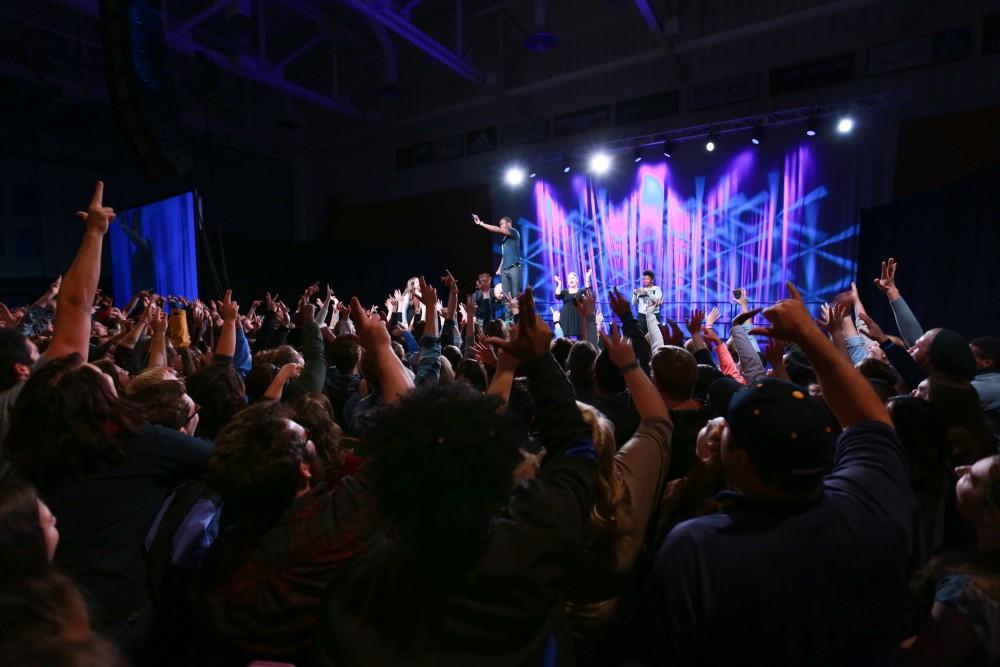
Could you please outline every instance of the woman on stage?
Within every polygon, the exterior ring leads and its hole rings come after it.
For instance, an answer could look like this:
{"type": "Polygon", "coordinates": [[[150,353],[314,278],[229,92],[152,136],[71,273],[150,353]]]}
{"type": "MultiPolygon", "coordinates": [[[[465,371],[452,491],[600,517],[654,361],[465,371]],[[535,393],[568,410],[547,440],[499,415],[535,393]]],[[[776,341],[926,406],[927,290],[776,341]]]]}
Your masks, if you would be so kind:
{"type": "MultiPolygon", "coordinates": [[[[583,337],[583,323],[573,301],[580,294],[578,274],[570,271],[567,275],[567,288],[563,289],[561,276],[554,275],[555,289],[555,298],[562,303],[560,318],[561,328],[565,337],[579,339],[583,337]]],[[[585,273],[584,286],[584,292],[590,288],[591,269],[588,267],[585,273]]]]}

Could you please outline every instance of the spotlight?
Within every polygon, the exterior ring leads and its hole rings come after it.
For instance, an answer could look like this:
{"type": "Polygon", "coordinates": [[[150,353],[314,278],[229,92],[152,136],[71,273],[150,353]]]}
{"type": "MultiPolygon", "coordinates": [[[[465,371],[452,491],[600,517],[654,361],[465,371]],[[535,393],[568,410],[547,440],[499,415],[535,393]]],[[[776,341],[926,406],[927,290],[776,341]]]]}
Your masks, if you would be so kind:
{"type": "Polygon", "coordinates": [[[761,142],[763,136],[764,130],[762,125],[758,125],[754,127],[752,136],[751,141],[754,145],[759,145],[761,142]]]}
{"type": "Polygon", "coordinates": [[[713,152],[716,147],[714,134],[710,134],[707,140],[705,145],[705,149],[709,152],[713,152]]]}
{"type": "Polygon", "coordinates": [[[643,160],[644,155],[641,146],[637,144],[633,149],[633,162],[637,163],[643,160]]]}
{"type": "Polygon", "coordinates": [[[538,174],[534,171],[532,171],[528,174],[529,178],[535,179],[537,175],[538,174]]]}
{"type": "Polygon", "coordinates": [[[815,117],[811,117],[807,120],[805,132],[806,136],[812,137],[816,135],[816,128],[815,117]]]}
{"type": "Polygon", "coordinates": [[[566,174],[570,172],[572,167],[570,162],[568,158],[563,160],[562,165],[562,173],[566,174]]]}
{"type": "Polygon", "coordinates": [[[840,118],[836,126],[838,133],[843,134],[849,134],[853,129],[854,125],[854,121],[852,117],[848,116],[843,116],[845,117],[840,118]]]}
{"type": "Polygon", "coordinates": [[[672,141],[668,139],[663,141],[662,146],[662,153],[666,158],[670,158],[672,155],[672,141]]]}
{"type": "Polygon", "coordinates": [[[606,173],[610,170],[612,161],[610,155],[599,151],[592,156],[589,163],[590,172],[599,175],[606,173]]]}
{"type": "Polygon", "coordinates": [[[505,173],[505,181],[509,186],[514,187],[521,185],[524,181],[526,176],[524,169],[514,166],[507,169],[505,173]]]}

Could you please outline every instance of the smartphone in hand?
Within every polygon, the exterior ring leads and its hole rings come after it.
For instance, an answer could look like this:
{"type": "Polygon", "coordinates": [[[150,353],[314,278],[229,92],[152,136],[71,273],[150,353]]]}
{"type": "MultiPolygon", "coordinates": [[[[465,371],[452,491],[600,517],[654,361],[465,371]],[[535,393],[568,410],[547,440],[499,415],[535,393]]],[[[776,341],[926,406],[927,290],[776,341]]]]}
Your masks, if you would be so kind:
{"type": "Polygon", "coordinates": [[[733,295],[734,299],[739,300],[744,297],[743,296],[743,291],[741,288],[737,288],[733,290],[733,295]]]}

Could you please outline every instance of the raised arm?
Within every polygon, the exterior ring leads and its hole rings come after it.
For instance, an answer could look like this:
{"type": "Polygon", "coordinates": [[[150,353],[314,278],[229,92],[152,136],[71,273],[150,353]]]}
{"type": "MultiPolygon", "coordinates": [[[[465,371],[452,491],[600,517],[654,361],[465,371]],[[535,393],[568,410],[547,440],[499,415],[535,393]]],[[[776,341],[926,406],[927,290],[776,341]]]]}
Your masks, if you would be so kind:
{"type": "Polygon", "coordinates": [[[923,334],[923,329],[912,312],[908,305],[902,297],[895,283],[895,279],[898,263],[891,257],[882,264],[880,277],[875,279],[876,287],[887,296],[895,318],[900,334],[907,346],[912,346],[923,334]]]}
{"type": "Polygon", "coordinates": [[[299,377],[304,367],[296,363],[289,363],[282,366],[279,370],[263,395],[264,399],[279,401],[282,399],[285,386],[289,380],[299,377]]]}
{"type": "Polygon", "coordinates": [[[824,399],[839,422],[845,428],[865,422],[881,422],[891,426],[889,414],[870,384],[850,363],[848,359],[831,344],[815,325],[807,311],[800,294],[792,284],[788,282],[787,287],[791,297],[764,311],[764,315],[771,323],[771,327],[757,327],[751,332],[791,341],[799,345],[810,361],[822,388],[824,399]]]}
{"type": "Polygon", "coordinates": [[[147,368],[161,367],[167,365],[166,348],[166,340],[167,320],[166,316],[160,308],[153,306],[151,310],[150,319],[150,325],[152,329],[152,338],[150,344],[147,368]]]}
{"type": "Polygon", "coordinates": [[[647,374],[643,372],[637,361],[633,346],[628,339],[623,339],[619,332],[617,325],[612,324],[610,335],[600,334],[601,341],[613,364],[622,372],[634,405],[641,419],[645,420],[658,419],[668,419],[667,409],[660,395],[647,374]]]}
{"type": "Polygon", "coordinates": [[[689,320],[685,323],[692,340],[692,353],[699,350],[706,349],[706,345],[703,338],[702,328],[702,324],[706,314],[702,311],[695,309],[692,314],[689,320]]]}
{"type": "Polygon", "coordinates": [[[643,371],[648,374],[650,370],[650,363],[652,355],[650,347],[635,318],[628,300],[615,289],[609,292],[609,304],[614,313],[620,318],[622,331],[632,342],[638,362],[643,371]]]}
{"type": "Polygon", "coordinates": [[[511,235],[509,231],[500,228],[500,227],[482,222],[478,215],[473,214],[473,218],[476,225],[485,229],[491,232],[498,233],[502,234],[506,236],[510,236],[511,235]]]}
{"type": "Polygon", "coordinates": [[[372,355],[378,369],[378,374],[384,400],[389,404],[396,404],[400,397],[414,386],[412,379],[400,360],[392,350],[389,332],[380,318],[369,314],[354,296],[351,300],[350,316],[356,329],[360,344],[367,354],[372,355]]]}
{"type": "Polygon", "coordinates": [[[223,321],[219,337],[215,350],[215,354],[225,356],[230,358],[234,356],[236,347],[236,333],[235,329],[239,311],[239,303],[232,301],[232,290],[225,290],[223,301],[218,308],[223,321]]]}
{"type": "Polygon", "coordinates": [[[509,399],[516,372],[520,362],[517,358],[512,355],[502,351],[496,358],[496,370],[488,387],[486,393],[491,395],[495,395],[501,398],[505,404],[509,402],[509,399]]]}
{"type": "Polygon", "coordinates": [[[767,374],[766,373],[755,348],[751,342],[748,332],[744,325],[747,322],[751,321],[754,316],[759,313],[761,309],[753,309],[742,313],[733,319],[731,330],[732,341],[742,363],[742,374],[748,384],[756,382],[767,374]]]}
{"type": "Polygon", "coordinates": [[[66,273],[60,289],[59,306],[56,311],[53,338],[44,356],[50,360],[74,353],[80,354],[83,359],[88,359],[92,309],[100,274],[103,238],[115,216],[114,210],[103,205],[103,182],[98,180],[87,212],[78,211],[76,215],[85,221],[86,225],[82,241],[75,259],[66,273]]]}

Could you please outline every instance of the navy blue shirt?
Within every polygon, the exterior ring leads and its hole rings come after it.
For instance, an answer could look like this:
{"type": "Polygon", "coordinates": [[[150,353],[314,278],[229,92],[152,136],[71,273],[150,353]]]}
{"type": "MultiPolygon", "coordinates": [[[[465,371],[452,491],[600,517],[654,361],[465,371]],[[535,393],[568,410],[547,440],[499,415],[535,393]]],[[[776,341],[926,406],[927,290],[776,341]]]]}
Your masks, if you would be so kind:
{"type": "Polygon", "coordinates": [[[657,556],[654,569],[629,629],[635,646],[645,664],[696,665],[893,665],[903,613],[908,555],[913,510],[905,455],[892,429],[883,423],[865,423],[846,430],[838,439],[834,469],[824,480],[822,495],[807,504],[756,500],[732,493],[721,494],[734,502],[723,512],[681,523],[668,534],[657,556]]]}
{"type": "Polygon", "coordinates": [[[502,259],[502,268],[507,269],[516,264],[521,263],[520,240],[520,235],[517,229],[512,226],[508,230],[511,236],[503,236],[501,241],[502,259]]]}

